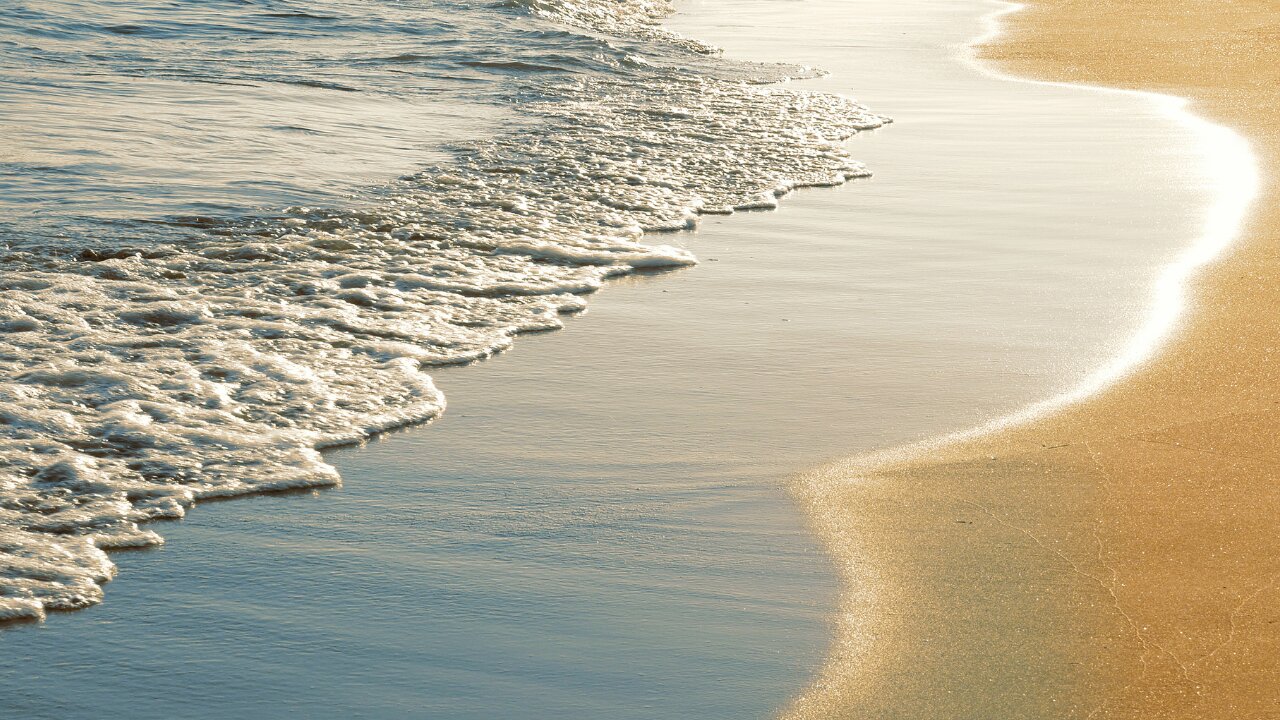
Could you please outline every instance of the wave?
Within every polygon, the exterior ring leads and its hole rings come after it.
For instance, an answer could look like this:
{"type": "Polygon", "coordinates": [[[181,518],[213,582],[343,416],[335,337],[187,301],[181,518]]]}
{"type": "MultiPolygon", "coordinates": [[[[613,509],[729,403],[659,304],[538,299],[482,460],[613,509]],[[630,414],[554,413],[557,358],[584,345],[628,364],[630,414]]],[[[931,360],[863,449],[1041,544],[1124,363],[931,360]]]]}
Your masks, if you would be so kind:
{"type": "MultiPolygon", "coordinates": [[[[521,76],[499,93],[516,117],[495,136],[450,147],[447,160],[358,195],[347,208],[294,206],[277,212],[108,223],[80,235],[11,234],[0,264],[0,619],[34,618],[99,602],[114,568],[104,550],[160,544],[161,536],[141,523],[180,516],[201,499],[336,484],[340,479],[317,450],[440,415],[446,402],[428,374],[431,367],[472,362],[503,349],[520,333],[556,329],[608,278],[642,269],[690,265],[695,257],[675,244],[650,242],[655,234],[695,228],[698,215],[772,206],[795,187],[837,184],[868,173],[840,145],[848,136],[888,121],[848,99],[762,83],[809,72],[800,68],[732,63],[655,25],[670,9],[666,2],[521,2],[473,11],[523,16],[526,42],[572,32],[579,44],[555,43],[557,58],[540,60],[536,46],[511,51],[498,69],[521,76]]],[[[333,18],[331,3],[291,3],[289,18],[333,18]]],[[[424,62],[457,67],[452,54],[424,62]]],[[[496,62],[471,50],[465,62],[496,62]]],[[[388,61],[403,66],[409,54],[392,52],[388,61]]]]}

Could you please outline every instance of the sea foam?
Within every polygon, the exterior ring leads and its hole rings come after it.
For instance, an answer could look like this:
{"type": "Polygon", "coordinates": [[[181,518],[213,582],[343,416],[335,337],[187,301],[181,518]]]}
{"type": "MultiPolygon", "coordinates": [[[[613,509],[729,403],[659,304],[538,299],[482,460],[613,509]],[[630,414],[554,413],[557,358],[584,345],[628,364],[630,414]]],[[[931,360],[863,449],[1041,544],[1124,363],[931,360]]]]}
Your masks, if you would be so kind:
{"type": "MultiPolygon", "coordinates": [[[[713,57],[710,48],[665,32],[653,22],[670,10],[665,3],[532,0],[471,12],[514,13],[540,33],[576,33],[580,47],[614,59],[603,71],[585,51],[578,71],[510,84],[507,99],[519,117],[504,134],[450,148],[450,159],[352,199],[349,207],[301,207],[222,218],[179,219],[158,225],[155,234],[113,238],[107,230],[68,240],[10,233],[0,283],[0,620],[43,617],[46,611],[74,609],[98,602],[115,569],[103,550],[160,544],[161,536],[141,523],[182,516],[200,499],[336,484],[340,479],[317,450],[439,415],[446,403],[430,377],[431,367],[471,362],[502,350],[520,333],[556,329],[608,278],[641,269],[690,265],[695,257],[675,242],[653,242],[656,233],[692,229],[700,214],[769,207],[794,187],[833,185],[868,173],[840,145],[851,134],[887,122],[849,99],[789,89],[775,82],[809,70],[733,63],[713,57]]],[[[546,67],[575,64],[562,57],[545,59],[546,67]]]]}

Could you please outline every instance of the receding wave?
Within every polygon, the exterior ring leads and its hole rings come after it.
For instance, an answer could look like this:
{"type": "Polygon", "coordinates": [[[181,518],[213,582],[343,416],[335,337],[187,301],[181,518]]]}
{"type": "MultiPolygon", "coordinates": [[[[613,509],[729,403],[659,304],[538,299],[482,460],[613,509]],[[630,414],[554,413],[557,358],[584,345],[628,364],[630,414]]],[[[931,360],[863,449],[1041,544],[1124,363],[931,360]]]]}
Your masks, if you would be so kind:
{"type": "MultiPolygon", "coordinates": [[[[331,485],[339,480],[317,450],[432,417],[446,407],[430,367],[467,363],[504,349],[519,333],[559,328],[607,278],[639,269],[688,265],[696,261],[658,233],[694,228],[698,215],[772,206],[795,186],[834,185],[867,172],[848,156],[840,142],[860,130],[886,122],[849,99],[760,83],[809,72],[802,68],[740,64],[710,56],[708,47],[678,38],[653,23],[670,9],[664,2],[524,2],[482,8],[437,6],[421,29],[479,14],[478,27],[503,26],[482,14],[521,15],[526,46],[495,58],[489,39],[479,30],[470,49],[454,40],[427,54],[393,48],[384,64],[402,67],[411,58],[438,70],[440,79],[461,67],[503,68],[481,102],[474,89],[449,89],[470,101],[500,104],[513,115],[492,135],[446,148],[448,159],[348,196],[346,201],[208,216],[187,210],[238,206],[235,194],[202,199],[159,217],[55,213],[6,229],[0,258],[0,621],[97,603],[114,569],[104,550],[153,545],[162,541],[146,521],[181,517],[197,500],[273,490],[331,485]],[[577,44],[546,40],[573,33],[577,44]]],[[[325,32],[350,20],[333,2],[290,3],[273,22],[323,22],[325,32]]],[[[288,81],[385,93],[384,74],[321,79],[293,69],[288,81]]],[[[89,167],[85,172],[116,172],[119,188],[142,182],[127,172],[89,167]]],[[[244,67],[202,68],[244,78],[244,67]]],[[[120,42],[118,18],[100,26],[120,42]]],[[[47,172],[76,169],[54,157],[47,172]]],[[[299,128],[276,117],[269,128],[299,128]]]]}

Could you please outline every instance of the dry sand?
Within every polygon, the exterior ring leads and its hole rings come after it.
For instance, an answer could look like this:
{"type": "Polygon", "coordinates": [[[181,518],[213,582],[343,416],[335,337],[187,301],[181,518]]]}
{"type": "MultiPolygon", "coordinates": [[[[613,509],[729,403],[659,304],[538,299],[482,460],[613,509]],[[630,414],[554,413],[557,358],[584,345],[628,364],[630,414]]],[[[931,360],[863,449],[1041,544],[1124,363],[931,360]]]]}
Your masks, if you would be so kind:
{"type": "Polygon", "coordinates": [[[1280,164],[1280,2],[1155,0],[1125,3],[1046,0],[1005,19],[1005,34],[979,53],[1002,69],[1030,77],[1163,92],[1191,98],[1193,111],[1248,137],[1261,165],[1262,187],[1242,238],[1190,282],[1188,305],[1176,331],[1153,359],[1099,394],[1040,419],[889,463],[856,459],[815,472],[798,485],[841,566],[848,588],[837,646],[823,676],[792,708],[793,717],[1012,718],[1280,718],[1280,320],[1280,202],[1273,172],[1280,164]]]}

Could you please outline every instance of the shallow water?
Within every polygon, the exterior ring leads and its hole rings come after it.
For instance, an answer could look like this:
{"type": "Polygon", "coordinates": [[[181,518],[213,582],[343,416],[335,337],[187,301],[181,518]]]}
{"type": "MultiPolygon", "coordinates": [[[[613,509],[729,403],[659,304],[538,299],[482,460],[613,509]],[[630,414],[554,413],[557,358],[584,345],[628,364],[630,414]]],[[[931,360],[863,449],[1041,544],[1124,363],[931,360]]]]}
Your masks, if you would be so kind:
{"type": "Polygon", "coordinates": [[[957,62],[954,46],[976,32],[984,5],[935,1],[774,4],[762,0],[690,3],[673,25],[751,57],[775,57],[827,67],[833,76],[801,85],[850,92],[899,120],[893,127],[856,138],[851,150],[871,163],[877,176],[840,189],[799,192],[777,212],[709,220],[686,243],[704,262],[685,271],[617,280],[562,332],[526,337],[511,351],[481,365],[435,372],[452,405],[442,421],[329,455],[347,486],[309,496],[272,496],[204,506],[187,521],[160,528],[170,542],[164,551],[116,555],[124,571],[102,606],[4,634],[0,695],[22,716],[274,717],[289,711],[308,717],[592,717],[765,717],[801,687],[823,653],[835,581],[780,486],[788,474],[823,459],[965,427],[1072,384],[1137,326],[1155,269],[1192,238],[1202,201],[1195,159],[1181,131],[1137,102],[997,81],[957,62]]]}
{"type": "Polygon", "coordinates": [[[504,115],[499,103],[485,102],[502,90],[503,77],[468,63],[495,54],[503,36],[500,15],[460,12],[465,6],[444,3],[308,2],[225,2],[180,3],[56,0],[10,3],[0,21],[6,72],[0,87],[6,106],[0,117],[6,140],[0,202],[7,223],[46,222],[56,234],[71,218],[133,220],[188,215],[216,216],[309,203],[330,203],[443,157],[443,144],[480,136],[504,115]]]}
{"type": "MultiPolygon", "coordinates": [[[[804,69],[728,60],[653,25],[670,8],[655,2],[522,2],[481,6],[426,0],[398,4],[301,2],[141,4],[64,1],[16,6],[0,29],[0,46],[17,70],[5,85],[4,125],[23,142],[3,156],[6,255],[0,258],[0,401],[0,621],[94,605],[115,568],[102,550],[158,545],[163,538],[138,523],[182,516],[196,500],[336,484],[339,476],[315,451],[439,415],[446,404],[428,369],[471,362],[507,347],[518,333],[557,329],[607,277],[696,262],[686,249],[653,241],[656,234],[693,227],[699,215],[773,206],[793,187],[836,185],[867,173],[838,143],[886,120],[838,95],[791,91],[777,82],[804,69]],[[445,159],[431,166],[427,149],[402,169],[409,174],[349,196],[342,189],[383,164],[331,182],[328,150],[380,154],[363,140],[387,141],[380,125],[408,114],[475,133],[463,120],[466,102],[483,102],[510,117],[482,137],[435,148],[445,159]],[[300,87],[371,99],[379,124],[356,112],[343,120],[358,138],[333,137],[275,156],[274,132],[309,127],[273,97],[300,87]],[[282,205],[305,193],[317,206],[282,205]],[[216,160],[190,155],[200,146],[218,153],[216,160]],[[386,108],[387,97],[414,107],[386,108]]],[[[341,114],[335,103],[314,94],[297,101],[341,114]]]]}

